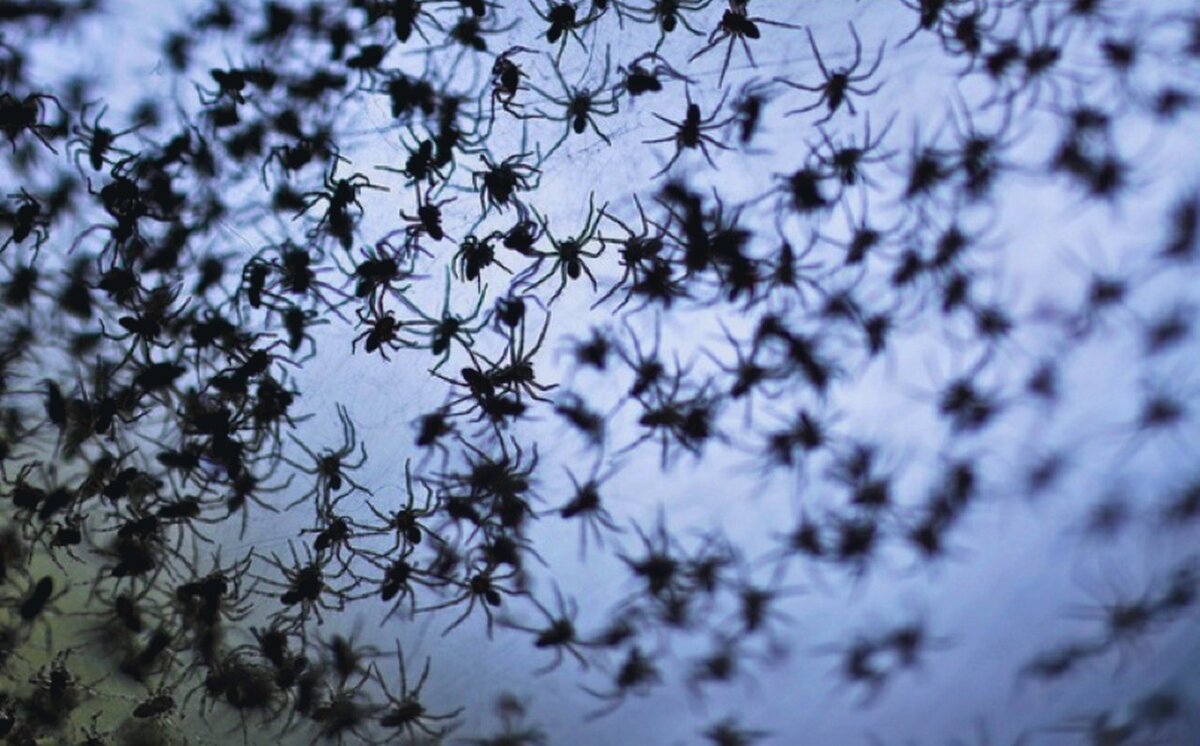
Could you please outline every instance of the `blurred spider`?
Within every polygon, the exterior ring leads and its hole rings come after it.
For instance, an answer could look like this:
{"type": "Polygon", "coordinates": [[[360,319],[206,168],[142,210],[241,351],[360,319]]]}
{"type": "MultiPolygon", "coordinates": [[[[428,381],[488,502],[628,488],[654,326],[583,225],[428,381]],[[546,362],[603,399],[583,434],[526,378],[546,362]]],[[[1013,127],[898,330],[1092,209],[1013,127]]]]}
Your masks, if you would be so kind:
{"type": "Polygon", "coordinates": [[[603,691],[581,685],[581,689],[599,700],[606,703],[598,709],[588,714],[585,719],[591,721],[612,713],[621,705],[630,694],[645,695],[652,686],[661,682],[661,673],[650,658],[635,644],[629,650],[614,679],[611,689],[603,691]]]}
{"type": "Polygon", "coordinates": [[[865,173],[864,166],[879,163],[885,163],[895,155],[895,151],[880,150],[881,143],[890,131],[895,121],[894,115],[881,130],[872,137],[870,117],[869,112],[865,117],[864,134],[860,145],[856,136],[851,135],[844,144],[835,144],[823,128],[817,127],[826,150],[814,149],[818,163],[828,169],[831,175],[837,178],[843,189],[856,186],[861,182],[877,189],[879,185],[865,173]]]}
{"type": "Polygon", "coordinates": [[[45,114],[45,101],[52,101],[66,117],[66,113],[58,99],[53,95],[42,93],[31,93],[20,99],[6,90],[0,94],[0,130],[8,137],[13,152],[16,153],[16,139],[23,131],[28,131],[52,152],[57,153],[47,136],[53,137],[55,133],[51,126],[42,122],[45,114]]]}
{"type": "Polygon", "coordinates": [[[714,746],[750,746],[759,741],[770,737],[771,732],[765,730],[745,728],[741,726],[735,717],[729,716],[708,727],[700,734],[714,746]]]}
{"type": "Polygon", "coordinates": [[[575,658],[585,671],[590,665],[579,649],[588,644],[579,638],[575,625],[575,619],[578,613],[578,606],[574,600],[565,598],[556,584],[554,590],[556,606],[556,612],[552,613],[532,595],[527,598],[538,610],[546,621],[546,627],[537,627],[524,625],[511,620],[503,620],[501,625],[534,635],[534,647],[541,649],[550,649],[555,657],[551,662],[535,670],[535,674],[540,675],[554,670],[562,664],[565,652],[575,658]]]}
{"type": "MultiPolygon", "coordinates": [[[[20,244],[32,235],[34,242],[34,250],[33,259],[36,260],[38,251],[49,237],[50,218],[44,211],[42,204],[22,187],[19,192],[7,196],[17,201],[16,209],[8,219],[12,225],[11,235],[0,245],[0,254],[11,244],[20,244]]],[[[17,289],[18,274],[14,272],[11,278],[7,297],[17,299],[22,293],[13,292],[17,289]]]]}
{"type": "Polygon", "coordinates": [[[622,529],[616,525],[611,515],[604,506],[600,493],[600,487],[607,476],[598,476],[599,462],[597,462],[587,480],[581,483],[569,469],[565,469],[573,488],[573,494],[567,502],[551,511],[557,514],[565,520],[578,520],[580,526],[579,535],[580,558],[586,557],[589,533],[598,547],[604,547],[604,532],[622,533],[622,529]]]}

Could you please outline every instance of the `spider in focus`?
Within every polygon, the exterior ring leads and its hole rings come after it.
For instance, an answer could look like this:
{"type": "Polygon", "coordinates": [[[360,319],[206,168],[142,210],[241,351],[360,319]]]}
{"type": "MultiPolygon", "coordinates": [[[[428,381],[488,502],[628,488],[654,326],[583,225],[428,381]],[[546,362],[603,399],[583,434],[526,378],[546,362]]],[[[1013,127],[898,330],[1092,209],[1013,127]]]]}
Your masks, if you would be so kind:
{"type": "Polygon", "coordinates": [[[830,120],[844,103],[852,116],[856,115],[857,111],[849,94],[871,96],[881,89],[882,83],[867,88],[862,85],[873,76],[883,62],[884,44],[880,46],[878,54],[873,64],[864,72],[857,72],[863,61],[862,44],[854,25],[849,24],[855,50],[853,62],[848,66],[830,70],[825,64],[811,32],[807,31],[809,44],[824,79],[822,83],[815,85],[800,84],[781,77],[774,80],[795,89],[821,93],[819,99],[811,105],[786,112],[788,116],[809,112],[823,105],[827,106],[827,114],[816,123],[822,124],[830,120]]]}
{"type": "Polygon", "coordinates": [[[355,427],[347,409],[341,405],[336,405],[337,412],[342,431],[342,445],[336,449],[326,449],[316,453],[291,432],[288,437],[311,459],[309,464],[298,463],[285,456],[281,457],[284,462],[303,473],[315,477],[313,487],[288,505],[286,509],[290,509],[316,497],[323,509],[330,509],[343,495],[333,496],[347,486],[370,495],[371,491],[351,478],[348,473],[362,467],[367,461],[366,445],[358,441],[355,427]],[[348,459],[358,452],[358,458],[354,462],[348,459]]]}
{"type": "Polygon", "coordinates": [[[530,83],[530,88],[549,102],[563,109],[561,114],[551,115],[540,109],[532,117],[562,122],[566,125],[563,134],[545,154],[540,157],[542,161],[550,157],[565,141],[572,132],[580,136],[590,127],[606,145],[612,146],[611,140],[598,126],[596,118],[614,116],[619,113],[619,103],[616,92],[609,87],[610,65],[610,54],[606,48],[604,71],[599,84],[593,88],[582,87],[591,66],[585,66],[578,84],[574,88],[568,85],[558,65],[554,63],[553,70],[562,90],[562,96],[556,96],[530,83]]]}
{"type": "Polygon", "coordinates": [[[747,40],[762,38],[759,24],[791,29],[799,29],[803,27],[796,25],[755,16],[748,16],[748,0],[729,0],[729,6],[724,12],[717,26],[710,35],[707,44],[689,58],[689,62],[694,61],[728,39],[728,43],[718,83],[722,87],[727,72],[735,43],[740,42],[752,67],[757,66],[747,40]]]}
{"type": "Polygon", "coordinates": [[[556,275],[560,278],[558,288],[546,302],[547,306],[553,303],[567,287],[568,282],[586,275],[595,291],[598,287],[597,281],[584,260],[602,256],[605,248],[602,242],[598,249],[588,251],[585,247],[596,238],[599,222],[607,204],[596,210],[593,193],[589,199],[589,209],[583,226],[578,234],[560,240],[555,237],[542,217],[543,228],[553,247],[551,251],[534,251],[536,262],[514,278],[513,285],[525,285],[526,290],[533,290],[545,283],[556,275]],[[543,260],[549,258],[554,260],[552,267],[540,277],[534,280],[543,260]]]}

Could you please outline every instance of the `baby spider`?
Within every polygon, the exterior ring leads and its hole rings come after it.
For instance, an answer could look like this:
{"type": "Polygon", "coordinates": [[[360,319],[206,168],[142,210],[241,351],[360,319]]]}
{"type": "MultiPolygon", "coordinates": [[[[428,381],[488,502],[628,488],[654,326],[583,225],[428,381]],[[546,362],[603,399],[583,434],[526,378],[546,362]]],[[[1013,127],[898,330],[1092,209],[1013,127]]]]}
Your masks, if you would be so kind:
{"type": "Polygon", "coordinates": [[[491,639],[495,620],[493,609],[502,605],[504,595],[516,595],[525,593],[518,588],[501,585],[504,581],[515,580],[518,576],[518,570],[512,569],[502,573],[497,572],[495,565],[489,563],[477,568],[464,580],[455,580],[450,582],[458,586],[459,592],[448,600],[429,606],[416,609],[416,613],[428,612],[456,606],[465,603],[464,611],[442,631],[442,635],[446,636],[465,621],[474,610],[477,604],[483,611],[486,621],[487,635],[491,639]]]}
{"type": "Polygon", "coordinates": [[[663,86],[662,75],[686,83],[693,83],[694,81],[676,70],[655,52],[646,52],[636,58],[626,68],[624,65],[618,66],[618,72],[624,77],[614,88],[616,95],[626,94],[633,98],[652,92],[662,92],[663,86]],[[646,61],[654,61],[653,67],[645,66],[646,61]]]}
{"type": "Polygon", "coordinates": [[[304,205],[294,218],[298,219],[320,202],[326,202],[328,207],[312,230],[311,235],[316,235],[325,230],[339,241],[344,248],[349,250],[353,239],[355,224],[350,208],[357,208],[359,215],[364,210],[359,198],[359,193],[365,189],[387,191],[387,188],[372,183],[366,175],[356,172],[345,178],[336,178],[336,171],[338,163],[347,159],[334,155],[323,183],[324,191],[307,192],[303,195],[304,205]]]}
{"type": "Polygon", "coordinates": [[[709,37],[706,45],[689,58],[690,63],[708,52],[724,41],[729,40],[718,84],[722,87],[734,46],[739,40],[752,66],[757,67],[751,51],[747,39],[760,39],[761,33],[758,24],[767,25],[791,29],[800,29],[797,25],[771,20],[761,17],[749,17],[747,8],[749,0],[729,0],[729,7],[724,12],[720,21],[709,37]]]}
{"type": "Polygon", "coordinates": [[[454,720],[463,711],[462,707],[443,714],[431,714],[420,700],[421,691],[430,673],[431,658],[427,658],[416,684],[410,691],[409,687],[402,648],[397,640],[396,648],[400,678],[400,691],[394,695],[388,688],[377,668],[372,664],[373,671],[387,701],[376,719],[380,727],[393,730],[397,736],[402,732],[415,743],[421,740],[421,733],[439,742],[452,727],[436,725],[441,722],[454,720]]]}
{"type": "Polygon", "coordinates": [[[604,507],[599,489],[606,476],[597,476],[599,461],[587,480],[581,483],[569,469],[566,470],[574,491],[570,499],[562,505],[554,509],[564,520],[578,519],[580,526],[579,534],[580,554],[581,558],[586,555],[589,533],[600,547],[604,546],[603,532],[622,533],[622,529],[617,526],[611,515],[604,507]]]}
{"type": "Polygon", "coordinates": [[[579,638],[575,624],[575,619],[578,613],[578,605],[574,600],[564,598],[559,588],[555,586],[554,590],[557,614],[552,613],[532,595],[528,598],[536,607],[546,621],[545,626],[539,627],[523,625],[511,620],[502,620],[501,625],[535,635],[534,646],[539,649],[549,649],[553,651],[554,659],[534,672],[539,675],[552,671],[559,667],[563,661],[564,651],[576,659],[585,671],[590,665],[578,648],[587,644],[579,638]]]}
{"type": "Polygon", "coordinates": [[[556,63],[561,59],[569,37],[575,39],[583,49],[588,49],[578,31],[595,22],[604,11],[595,9],[580,18],[576,4],[567,0],[559,2],[548,0],[546,11],[539,7],[533,0],[529,0],[530,6],[541,19],[549,25],[544,36],[550,44],[558,44],[558,50],[554,59],[556,63]]]}
{"type": "Polygon", "coordinates": [[[521,152],[508,157],[497,163],[492,161],[486,153],[479,155],[486,168],[481,171],[472,172],[472,186],[479,194],[480,205],[483,218],[492,207],[502,210],[511,204],[521,205],[516,198],[516,192],[537,189],[540,181],[540,172],[537,165],[523,162],[532,152],[521,152]]]}
{"type": "Polygon", "coordinates": [[[580,686],[585,692],[606,703],[600,708],[588,714],[586,720],[591,721],[612,713],[622,704],[630,693],[641,695],[646,694],[649,688],[661,681],[661,674],[653,662],[638,646],[634,645],[629,651],[614,679],[612,688],[607,691],[600,691],[584,686],[580,686]]]}
{"type": "Polygon", "coordinates": [[[116,139],[138,130],[139,125],[120,131],[114,131],[102,126],[100,121],[108,109],[107,105],[101,108],[90,126],[86,124],[87,103],[79,116],[86,123],[71,129],[75,136],[68,141],[68,150],[74,150],[72,157],[76,166],[82,174],[83,169],[78,166],[80,157],[86,155],[93,170],[99,172],[106,164],[112,165],[111,153],[124,158],[133,157],[132,152],[115,146],[116,139]]]}
{"type": "Polygon", "coordinates": [[[419,480],[425,494],[424,502],[418,507],[417,500],[417,493],[414,486],[410,460],[405,460],[405,489],[407,497],[404,506],[387,513],[382,512],[368,500],[365,507],[383,524],[369,525],[357,523],[351,518],[350,523],[361,531],[362,536],[382,536],[390,534],[394,536],[394,542],[390,548],[378,556],[382,557],[390,557],[402,551],[406,553],[411,548],[420,544],[426,535],[434,541],[441,541],[441,536],[424,524],[425,520],[435,515],[440,503],[433,490],[425,480],[419,480]]]}
{"type": "Polygon", "coordinates": [[[420,318],[409,323],[410,326],[425,327],[431,352],[441,358],[430,371],[437,371],[449,360],[453,343],[458,342],[473,360],[477,357],[473,349],[475,341],[474,336],[486,328],[491,318],[491,311],[486,312],[482,319],[473,324],[480,316],[487,289],[485,285],[473,310],[466,317],[450,313],[451,270],[447,267],[444,297],[440,317],[434,317],[427,314],[414,305],[405,300],[405,304],[420,318]]]}
{"type": "Polygon", "coordinates": [[[539,278],[527,285],[526,290],[533,290],[558,274],[560,281],[557,289],[547,302],[549,306],[561,295],[570,280],[577,280],[582,274],[587,276],[594,290],[598,287],[597,281],[584,260],[598,258],[605,252],[603,243],[598,249],[589,251],[584,248],[595,239],[600,219],[607,204],[596,210],[593,193],[589,199],[589,210],[582,229],[577,235],[560,240],[551,233],[544,217],[541,221],[544,229],[553,247],[551,251],[533,250],[537,259],[531,267],[521,272],[514,280],[514,286],[530,282],[539,269],[543,259],[553,258],[553,266],[539,278]]]}
{"type": "Polygon", "coordinates": [[[685,89],[687,107],[683,121],[674,121],[655,113],[654,117],[663,122],[677,128],[675,133],[666,137],[644,140],[648,144],[673,141],[677,149],[671,159],[651,178],[656,178],[669,170],[683,153],[685,149],[700,150],[711,167],[717,169],[707,145],[723,150],[732,149],[706,132],[722,129],[732,121],[732,117],[717,121],[726,99],[727,92],[708,117],[703,117],[699,105],[694,103],[690,96],[690,89],[685,89]]]}
{"type": "Polygon", "coordinates": [[[554,63],[553,70],[562,90],[562,96],[555,96],[531,84],[530,89],[554,105],[562,108],[561,114],[551,115],[537,108],[536,118],[565,122],[566,127],[563,134],[541,158],[543,161],[551,156],[565,141],[572,132],[581,136],[589,126],[607,146],[612,144],[608,136],[601,131],[596,122],[596,117],[611,117],[620,112],[616,92],[609,88],[610,56],[606,48],[604,70],[599,85],[593,88],[583,88],[583,81],[588,74],[590,66],[585,66],[579,82],[574,88],[568,86],[558,65],[554,63]]]}
{"type": "Polygon", "coordinates": [[[497,101],[506,112],[521,119],[524,115],[518,110],[523,106],[515,102],[516,95],[523,89],[528,89],[528,86],[522,84],[522,79],[530,77],[512,58],[517,54],[534,51],[526,47],[517,45],[510,47],[496,57],[491,68],[491,77],[489,129],[494,125],[497,101]]]}
{"type": "Polygon", "coordinates": [[[523,393],[536,400],[548,403],[550,400],[540,394],[556,389],[558,384],[542,384],[537,381],[534,366],[534,358],[542,346],[549,328],[550,319],[548,314],[541,331],[531,347],[527,347],[526,329],[524,320],[514,329],[510,330],[506,347],[506,355],[498,362],[492,364],[490,369],[485,374],[490,384],[518,395],[523,393]]]}
{"type": "Polygon", "coordinates": [[[883,60],[884,44],[881,45],[876,59],[869,69],[862,73],[856,72],[862,63],[862,44],[854,26],[850,23],[850,29],[855,47],[854,61],[848,67],[838,68],[830,71],[824,63],[811,32],[807,31],[809,43],[819,68],[824,78],[824,82],[816,85],[806,85],[790,81],[784,78],[776,78],[777,81],[795,89],[812,92],[820,92],[820,98],[813,104],[787,112],[788,116],[815,110],[823,104],[828,108],[827,114],[816,123],[822,124],[830,120],[844,103],[853,117],[857,112],[849,93],[865,96],[873,95],[882,87],[882,83],[868,88],[862,86],[879,68],[883,60]]]}
{"type": "Polygon", "coordinates": [[[358,442],[354,424],[345,406],[337,405],[338,417],[342,427],[342,446],[335,450],[325,449],[318,454],[290,432],[289,437],[310,459],[310,464],[302,464],[282,456],[284,462],[303,473],[316,478],[312,488],[288,505],[288,510],[314,498],[319,498],[321,508],[329,508],[336,502],[335,495],[346,485],[370,495],[371,491],[353,480],[347,473],[361,468],[367,460],[365,443],[358,442]],[[355,462],[347,460],[357,452],[359,456],[355,462]]]}
{"type": "Polygon", "coordinates": [[[272,552],[269,559],[259,556],[281,575],[282,579],[254,575],[250,576],[261,583],[280,592],[277,597],[282,605],[289,608],[299,606],[299,612],[294,616],[278,617],[278,621],[286,621],[301,627],[311,613],[316,617],[318,625],[323,623],[322,610],[339,612],[344,610],[346,600],[343,592],[329,586],[326,581],[324,562],[313,554],[312,550],[305,544],[305,560],[301,561],[293,543],[289,540],[288,545],[293,564],[289,565],[272,552]]]}

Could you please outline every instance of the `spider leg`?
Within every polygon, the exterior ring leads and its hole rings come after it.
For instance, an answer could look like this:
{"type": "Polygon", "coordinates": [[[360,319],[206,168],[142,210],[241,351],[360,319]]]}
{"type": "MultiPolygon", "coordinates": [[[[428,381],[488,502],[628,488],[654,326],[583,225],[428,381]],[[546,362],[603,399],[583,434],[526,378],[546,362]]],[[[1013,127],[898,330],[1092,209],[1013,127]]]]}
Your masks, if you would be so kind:
{"type": "Polygon", "coordinates": [[[806,28],[806,32],[810,46],[812,52],[819,68],[827,81],[831,77],[828,70],[825,65],[810,29],[806,28]]]}

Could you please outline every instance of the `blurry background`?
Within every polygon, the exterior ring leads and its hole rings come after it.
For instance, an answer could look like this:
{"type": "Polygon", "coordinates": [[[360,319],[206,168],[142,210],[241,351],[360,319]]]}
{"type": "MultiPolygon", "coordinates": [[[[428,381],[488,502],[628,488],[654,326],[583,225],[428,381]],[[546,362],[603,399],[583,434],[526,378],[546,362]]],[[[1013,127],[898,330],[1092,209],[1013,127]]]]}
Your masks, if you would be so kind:
{"type": "MultiPolygon", "coordinates": [[[[801,254],[812,291],[768,293],[755,305],[727,297],[707,276],[668,309],[616,296],[592,306],[623,273],[616,243],[588,265],[601,290],[575,278],[552,304],[535,371],[559,405],[575,394],[605,418],[604,447],[593,445],[544,402],[500,434],[537,450],[536,510],[545,512],[526,529],[528,590],[553,612],[555,588],[579,605],[578,630],[587,638],[632,606],[642,586],[628,566],[665,525],[679,554],[734,547],[728,592],[705,601],[686,625],[645,622],[635,642],[661,669],[661,685],[631,692],[613,712],[594,718],[631,648],[589,652],[586,671],[572,658],[540,675],[554,653],[531,646],[531,634],[499,624],[490,636],[478,611],[445,635],[461,606],[381,621],[391,605],[364,598],[310,626],[314,648],[338,633],[379,651],[378,671],[394,681],[396,640],[404,648],[410,685],[432,658],[421,698],[434,714],[462,708],[447,742],[537,730],[545,743],[721,743],[716,725],[731,722],[769,743],[1197,743],[1200,647],[1190,596],[1172,607],[1161,599],[1195,588],[1196,491],[1195,225],[1175,217],[1196,209],[1196,12],[1189,2],[1099,3],[1093,17],[1078,3],[947,2],[937,29],[919,29],[919,2],[752,1],[761,36],[742,45],[722,41],[697,57],[729,6],[711,1],[667,36],[618,2],[558,48],[545,39],[544,2],[488,4],[486,53],[442,41],[464,10],[449,2],[425,2],[427,36],[388,48],[385,69],[467,95],[487,126],[486,151],[493,162],[524,151],[542,174],[525,199],[560,240],[585,226],[591,204],[638,230],[636,196],[654,220],[667,221],[660,190],[673,177],[753,234],[748,252],[772,258],[785,240],[801,254]],[[750,403],[722,399],[714,437],[692,454],[675,446],[666,464],[626,393],[634,379],[615,354],[603,372],[580,365],[573,351],[596,330],[628,355],[655,347],[725,394],[737,339],[744,354],[768,312],[809,337],[839,372],[823,395],[797,377],[773,383],[750,403]],[[662,92],[620,99],[618,110],[577,135],[558,115],[559,82],[608,91],[661,36],[662,92]],[[990,193],[973,199],[959,173],[914,199],[912,163],[923,147],[947,165],[970,132],[1003,134],[1002,172],[990,193]],[[863,143],[868,120],[880,160],[852,187],[822,178],[828,206],[799,210],[786,180],[833,143],[863,143]],[[669,138],[691,102],[725,120],[752,80],[761,84],[764,109],[752,142],[738,142],[736,121],[710,131],[709,155],[688,149],[661,175],[676,146],[669,138]],[[944,534],[945,557],[923,556],[912,534],[958,462],[972,466],[971,503],[944,534]],[[604,503],[621,532],[581,553],[579,525],[554,511],[589,474],[602,474],[604,503]],[[809,34],[829,71],[853,64],[858,35],[861,74],[882,60],[849,108],[793,113],[821,97],[780,82],[820,83],[809,34]],[[803,410],[826,424],[830,443],[788,465],[770,459],[768,436],[803,410]],[[884,511],[864,511],[841,472],[857,444],[869,444],[890,492],[884,511]],[[916,620],[928,638],[908,662],[873,653],[867,679],[853,679],[849,651],[916,620]],[[892,279],[907,249],[931,257],[949,230],[961,227],[971,250],[905,287],[892,279]],[[507,49],[528,77],[516,99],[533,118],[519,119],[500,106],[489,123],[492,61],[507,49]],[[842,290],[866,313],[888,314],[897,327],[882,353],[866,355],[862,330],[829,309],[842,290]],[[996,408],[981,426],[953,425],[944,391],[961,376],[996,408]],[[862,565],[837,559],[847,526],[866,515],[885,537],[862,565]],[[1112,193],[1061,164],[1064,143],[1076,143],[1121,176],[1112,193]],[[825,526],[826,557],[804,558],[785,552],[788,533],[805,517],[825,526]],[[746,635],[740,611],[746,588],[776,591],[764,629],[746,635]],[[707,681],[700,666],[726,640],[735,640],[740,669],[730,683],[707,681]],[[867,216],[884,238],[863,263],[848,262],[843,245],[867,216]],[[956,26],[973,13],[986,30],[983,51],[972,64],[956,26]],[[984,58],[1011,40],[1025,57],[994,81],[984,58]],[[1088,105],[1111,120],[1081,135],[1070,119],[1088,105]],[[989,339],[978,326],[986,310],[1001,312],[1013,329],[989,339]],[[1058,382],[1054,397],[1031,392],[1029,381],[1049,364],[1058,382]],[[1034,50],[1061,52],[1044,80],[1029,71],[1034,50]],[[493,706],[503,692],[522,702],[524,718],[501,717],[493,706]],[[1127,41],[1139,54],[1126,70],[1114,66],[1112,45],[1127,41]],[[1166,89],[1185,97],[1179,111],[1161,111],[1166,89]],[[970,284],[965,303],[949,302],[953,280],[970,284]],[[1153,342],[1168,320],[1179,320],[1178,338],[1153,342]],[[1164,250],[1179,235],[1191,243],[1172,261],[1164,250]],[[1106,282],[1122,289],[1117,301],[1097,297],[1106,282]],[[1151,616],[1121,623],[1114,610],[1151,616]],[[1039,481],[1046,463],[1062,470],[1039,481]]],[[[209,69],[265,66],[293,76],[343,68],[307,31],[280,43],[252,39],[274,6],[230,5],[231,29],[199,28],[210,6],[108,2],[65,28],[5,27],[5,50],[23,49],[31,88],[66,95],[75,79],[115,129],[130,126],[141,101],[155,101],[164,122],[127,135],[120,144],[167,140],[182,121],[217,144],[197,87],[215,89],[209,69]],[[175,70],[163,50],[170,33],[190,38],[187,67],[175,70]]],[[[300,392],[296,436],[316,452],[342,444],[336,405],[344,406],[369,457],[352,478],[393,509],[403,500],[406,462],[434,483],[470,454],[456,445],[448,463],[414,445],[416,419],[464,392],[427,372],[438,358],[422,348],[396,351],[388,362],[349,345],[364,329],[350,307],[310,330],[318,353],[299,365],[279,365],[300,392]]],[[[361,73],[350,69],[346,87],[308,108],[339,135],[338,177],[358,171],[390,191],[364,191],[353,253],[326,242],[327,282],[347,286],[340,272],[417,206],[400,170],[428,122],[393,117],[387,95],[356,89],[361,73]]],[[[96,557],[82,551],[59,568],[38,554],[29,572],[71,586],[50,624],[54,651],[71,648],[70,669],[97,691],[87,704],[101,729],[115,729],[156,684],[113,676],[96,629],[96,557]]],[[[281,172],[230,164],[220,174],[227,212],[192,250],[227,255],[235,268],[287,236],[303,242],[326,204],[295,221],[255,209],[281,172]]],[[[465,152],[440,191],[447,241],[424,240],[408,302],[438,314],[456,241],[512,226],[514,210],[481,212],[471,177],[481,158],[465,152]]],[[[244,535],[236,517],[201,527],[200,557],[220,547],[225,563],[253,552],[253,574],[279,577],[266,560],[311,540],[315,512],[308,503],[274,514],[253,510],[244,535]]],[[[39,413],[45,375],[70,388],[80,367],[58,348],[85,324],[52,315],[50,296],[31,310],[9,308],[10,322],[36,325],[39,365],[19,372],[5,399],[39,413]]],[[[183,696],[201,681],[181,649],[172,730],[177,741],[214,742],[239,719],[183,696]]],[[[56,228],[36,259],[50,284],[73,259],[66,249],[95,219],[82,214],[56,228]]],[[[71,165],[67,147],[5,177],[6,192],[45,186],[71,165]]],[[[8,670],[12,697],[48,658],[36,626],[8,670]]],[[[228,634],[231,645],[253,642],[247,630],[269,624],[278,591],[261,584],[250,611],[228,634]]],[[[298,723],[278,738],[278,723],[248,719],[249,742],[312,740],[314,731],[298,723]]],[[[528,305],[527,335],[535,340],[560,277],[552,275],[528,305]]],[[[545,622],[532,603],[514,595],[496,613],[530,627],[545,622]]],[[[447,302],[463,316],[480,300],[478,284],[456,279],[447,302]]],[[[29,438],[22,457],[52,461],[54,430],[46,426],[29,438]]],[[[514,280],[495,266],[483,272],[485,312],[514,280]]],[[[360,27],[371,9],[329,7],[324,26],[360,27]]],[[[347,47],[396,41],[389,17],[347,47]]],[[[338,503],[338,513],[371,523],[364,493],[338,503]]],[[[460,429],[489,454],[500,442],[484,424],[460,429]]],[[[287,506],[313,482],[302,472],[271,502],[287,506]]],[[[493,359],[505,352],[505,338],[487,326],[478,349],[493,359]]],[[[32,259],[26,245],[10,245],[2,258],[8,274],[32,259]]],[[[453,379],[470,358],[458,347],[438,372],[453,379]]],[[[251,325],[282,334],[278,317],[246,313],[251,325]]],[[[320,190],[321,166],[313,163],[296,182],[320,190]]],[[[497,249],[518,278],[531,261],[497,249]]],[[[605,216],[599,234],[613,240],[626,234],[605,216]]],[[[93,233],[78,248],[95,256],[105,240],[93,233]]],[[[303,464],[306,455],[286,437],[283,454],[303,464]]],[[[18,608],[23,591],[8,588],[6,613],[18,608]]],[[[245,119],[258,109],[249,85],[245,119]]],[[[229,297],[241,271],[226,275],[229,297]]],[[[98,524],[88,542],[105,543],[98,524]]]]}

